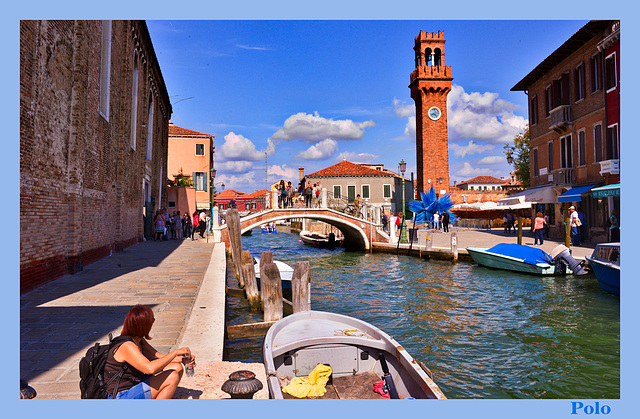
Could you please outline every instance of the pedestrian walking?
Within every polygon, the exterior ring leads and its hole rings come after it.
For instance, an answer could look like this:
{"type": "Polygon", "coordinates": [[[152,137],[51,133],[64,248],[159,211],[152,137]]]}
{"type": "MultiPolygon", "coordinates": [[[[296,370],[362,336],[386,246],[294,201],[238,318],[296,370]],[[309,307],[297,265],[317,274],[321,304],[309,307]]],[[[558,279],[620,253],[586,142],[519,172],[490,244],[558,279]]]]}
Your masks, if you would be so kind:
{"type": "Polygon", "coordinates": [[[614,209],[612,211],[609,219],[611,224],[609,228],[610,230],[610,241],[613,242],[620,242],[620,224],[617,212],[618,211],[614,209]]]}
{"type": "Polygon", "coordinates": [[[578,228],[582,225],[577,212],[574,206],[569,206],[570,216],[570,220],[569,224],[571,231],[571,235],[572,243],[575,247],[580,245],[580,236],[578,228]]]}
{"type": "Polygon", "coordinates": [[[537,212],[536,217],[534,221],[534,245],[537,245],[539,240],[541,246],[543,243],[543,234],[545,223],[545,221],[542,213],[541,212],[537,212]]]}
{"type": "Polygon", "coordinates": [[[197,210],[193,213],[192,218],[192,222],[191,239],[195,241],[194,236],[196,232],[199,227],[199,215],[197,210]]]}
{"type": "Polygon", "coordinates": [[[182,240],[183,237],[183,233],[182,218],[180,214],[180,211],[177,211],[175,216],[174,217],[174,222],[175,236],[176,240],[182,240]]]}
{"type": "Polygon", "coordinates": [[[442,220],[443,231],[447,233],[449,232],[449,228],[450,216],[448,212],[449,211],[443,211],[442,220]]]}

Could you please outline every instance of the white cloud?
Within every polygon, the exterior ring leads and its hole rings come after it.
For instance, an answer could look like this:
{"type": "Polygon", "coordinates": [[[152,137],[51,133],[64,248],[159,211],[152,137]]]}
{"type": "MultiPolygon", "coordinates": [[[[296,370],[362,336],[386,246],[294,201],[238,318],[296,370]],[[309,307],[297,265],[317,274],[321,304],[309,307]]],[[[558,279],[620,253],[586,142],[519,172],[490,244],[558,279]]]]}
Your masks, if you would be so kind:
{"type": "Polygon", "coordinates": [[[498,164],[503,164],[506,162],[506,158],[503,154],[503,156],[487,156],[481,159],[476,163],[481,164],[487,164],[491,165],[498,164]]]}
{"type": "Polygon", "coordinates": [[[337,156],[336,160],[347,160],[351,162],[358,163],[367,163],[371,162],[380,156],[369,153],[342,152],[337,156]]]}
{"type": "Polygon", "coordinates": [[[487,92],[482,94],[477,92],[466,93],[461,86],[453,85],[452,89],[448,96],[448,116],[449,138],[450,142],[454,142],[469,139],[495,144],[503,144],[509,142],[527,126],[527,120],[523,117],[512,114],[517,105],[499,98],[497,93],[487,92]]]}
{"type": "Polygon", "coordinates": [[[282,166],[277,165],[273,165],[269,167],[268,174],[278,176],[287,180],[290,180],[295,178],[297,179],[298,170],[294,168],[289,167],[285,164],[281,165],[282,166]]]}
{"type": "Polygon", "coordinates": [[[454,151],[454,156],[459,157],[466,157],[464,156],[477,153],[481,153],[495,148],[495,145],[481,145],[477,144],[471,139],[466,146],[462,146],[458,144],[454,143],[449,143],[449,148],[454,151]]]}
{"type": "Polygon", "coordinates": [[[406,102],[398,100],[397,98],[394,98],[393,103],[394,110],[397,116],[401,118],[415,116],[415,104],[405,104],[406,102]]]}
{"type": "Polygon", "coordinates": [[[355,122],[351,120],[339,120],[327,119],[319,116],[318,111],[312,115],[302,112],[291,116],[287,119],[281,128],[277,130],[271,138],[271,140],[294,140],[299,139],[306,142],[319,142],[327,139],[336,140],[348,140],[361,139],[367,127],[376,126],[372,120],[363,122],[355,122]]]}
{"type": "Polygon", "coordinates": [[[225,183],[225,189],[238,189],[247,186],[253,187],[255,183],[255,171],[250,171],[242,175],[236,176],[223,174],[223,175],[216,176],[216,183],[221,182],[225,183]]]}
{"type": "Polygon", "coordinates": [[[332,156],[336,153],[338,149],[338,145],[336,141],[328,138],[316,144],[311,146],[306,150],[294,157],[299,158],[307,160],[320,160],[328,158],[332,156]]]}
{"type": "Polygon", "coordinates": [[[485,168],[475,168],[468,162],[464,162],[463,167],[456,171],[453,177],[462,181],[468,180],[474,177],[479,176],[492,176],[499,177],[498,171],[488,170],[485,168]]]}
{"type": "Polygon", "coordinates": [[[268,140],[268,147],[264,150],[257,150],[255,144],[250,140],[241,135],[231,132],[224,137],[225,141],[220,147],[221,159],[228,161],[254,161],[263,160],[265,157],[265,151],[269,157],[275,153],[275,144],[270,140],[268,140]]]}
{"type": "Polygon", "coordinates": [[[253,161],[226,161],[228,162],[216,163],[216,168],[222,170],[226,172],[239,173],[243,173],[249,171],[253,166],[253,161]]]}

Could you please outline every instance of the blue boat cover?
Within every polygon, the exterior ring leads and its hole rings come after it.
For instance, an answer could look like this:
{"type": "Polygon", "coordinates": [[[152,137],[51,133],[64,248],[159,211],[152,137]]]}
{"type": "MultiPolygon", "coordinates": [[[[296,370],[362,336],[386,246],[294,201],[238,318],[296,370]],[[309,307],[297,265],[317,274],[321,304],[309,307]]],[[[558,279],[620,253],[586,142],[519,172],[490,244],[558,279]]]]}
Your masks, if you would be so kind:
{"type": "Polygon", "coordinates": [[[486,250],[489,252],[504,255],[520,259],[529,264],[546,263],[550,264],[552,260],[551,256],[541,249],[523,245],[508,243],[501,243],[486,250]]]}

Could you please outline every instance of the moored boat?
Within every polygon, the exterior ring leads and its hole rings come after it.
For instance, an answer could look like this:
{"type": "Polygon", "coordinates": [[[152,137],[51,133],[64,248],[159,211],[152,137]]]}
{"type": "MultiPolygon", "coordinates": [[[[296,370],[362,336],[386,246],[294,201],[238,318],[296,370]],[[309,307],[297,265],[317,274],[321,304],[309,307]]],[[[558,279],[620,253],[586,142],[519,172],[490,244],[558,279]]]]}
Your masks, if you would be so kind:
{"type": "Polygon", "coordinates": [[[284,318],[271,326],[265,337],[263,347],[263,357],[270,397],[274,399],[294,398],[282,389],[291,378],[309,376],[319,365],[329,367],[331,375],[321,398],[338,399],[380,399],[385,398],[381,393],[386,390],[391,398],[442,399],[446,397],[431,377],[429,371],[422,363],[418,362],[395,340],[377,327],[363,321],[345,315],[316,311],[302,311],[284,318]],[[381,390],[382,380],[386,386],[381,390]]]}
{"type": "MultiPolygon", "coordinates": [[[[281,282],[283,290],[288,289],[290,290],[292,286],[292,282],[293,268],[283,262],[274,259],[274,263],[275,263],[280,273],[281,282]]],[[[256,257],[253,257],[254,261],[254,269],[258,285],[260,288],[260,258],[256,257]]]]}
{"type": "Polygon", "coordinates": [[[607,243],[597,244],[591,256],[585,256],[594,272],[601,288],[606,291],[619,295],[620,293],[620,241],[613,243],[607,243]]]}
{"type": "Polygon", "coordinates": [[[301,231],[300,234],[301,241],[303,244],[321,248],[330,248],[341,247],[343,242],[343,238],[336,238],[334,233],[326,234],[308,231],[301,231]]]}
{"type": "Polygon", "coordinates": [[[510,243],[501,243],[490,248],[483,248],[471,247],[465,248],[474,261],[480,265],[493,268],[540,275],[561,275],[570,274],[583,275],[587,273],[573,257],[569,253],[568,248],[562,245],[557,246],[553,251],[552,255],[548,254],[541,249],[529,246],[510,243]]]}

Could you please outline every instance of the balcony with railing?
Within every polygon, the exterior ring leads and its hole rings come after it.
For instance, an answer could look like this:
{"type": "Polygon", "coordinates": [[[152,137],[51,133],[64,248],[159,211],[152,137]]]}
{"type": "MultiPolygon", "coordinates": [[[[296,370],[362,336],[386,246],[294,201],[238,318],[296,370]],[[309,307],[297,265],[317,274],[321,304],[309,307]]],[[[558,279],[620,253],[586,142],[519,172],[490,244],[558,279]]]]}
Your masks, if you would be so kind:
{"type": "Polygon", "coordinates": [[[552,184],[557,185],[571,185],[575,183],[575,173],[574,169],[570,168],[562,168],[553,170],[551,174],[552,184]]]}
{"type": "Polygon", "coordinates": [[[620,160],[618,159],[610,159],[612,160],[601,161],[600,164],[600,175],[611,174],[611,175],[615,175],[620,174],[620,160]]]}
{"type": "Polygon", "coordinates": [[[573,121],[572,114],[572,110],[570,105],[560,105],[550,111],[551,122],[550,127],[552,129],[556,132],[560,134],[568,132],[571,128],[573,121]]]}

